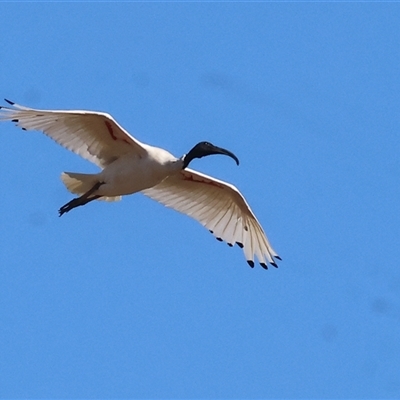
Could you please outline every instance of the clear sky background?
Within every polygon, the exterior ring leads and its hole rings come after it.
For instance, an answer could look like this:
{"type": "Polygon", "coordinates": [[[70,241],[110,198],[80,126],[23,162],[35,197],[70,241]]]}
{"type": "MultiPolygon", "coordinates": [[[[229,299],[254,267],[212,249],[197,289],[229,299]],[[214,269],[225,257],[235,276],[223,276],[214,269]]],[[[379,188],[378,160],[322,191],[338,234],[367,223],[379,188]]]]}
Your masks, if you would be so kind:
{"type": "Polygon", "coordinates": [[[249,268],[240,249],[219,242],[198,223],[137,193],[117,203],[94,202],[59,218],[56,210],[72,198],[59,179],[61,171],[95,172],[98,168],[59,146],[40,133],[22,131],[9,123],[1,123],[0,272],[0,397],[189,398],[400,398],[400,116],[400,3],[0,3],[0,96],[24,105],[46,109],[86,109],[110,112],[134,137],[180,156],[204,139],[235,152],[241,162],[239,168],[227,156],[196,160],[191,167],[235,184],[246,197],[282,259],[278,269],[249,268]]]}

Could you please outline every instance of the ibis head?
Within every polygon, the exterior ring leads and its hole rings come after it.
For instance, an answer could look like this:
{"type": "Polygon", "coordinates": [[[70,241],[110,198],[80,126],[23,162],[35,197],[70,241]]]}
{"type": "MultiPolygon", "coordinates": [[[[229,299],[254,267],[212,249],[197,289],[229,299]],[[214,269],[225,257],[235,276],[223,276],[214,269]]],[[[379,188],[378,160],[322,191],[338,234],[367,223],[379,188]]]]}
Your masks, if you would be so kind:
{"type": "Polygon", "coordinates": [[[239,165],[239,161],[237,157],[231,152],[225,149],[216,146],[208,142],[200,142],[191,149],[184,157],[183,169],[187,167],[190,162],[195,158],[200,158],[211,155],[216,154],[220,154],[228,156],[234,159],[238,166],[239,165]]]}

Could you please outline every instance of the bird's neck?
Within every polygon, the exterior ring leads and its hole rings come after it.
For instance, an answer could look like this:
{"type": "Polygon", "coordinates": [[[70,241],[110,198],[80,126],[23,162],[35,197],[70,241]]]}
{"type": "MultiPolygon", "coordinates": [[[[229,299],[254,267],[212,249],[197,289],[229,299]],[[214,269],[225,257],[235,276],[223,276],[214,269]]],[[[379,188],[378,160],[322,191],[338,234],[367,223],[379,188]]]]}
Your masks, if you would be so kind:
{"type": "Polygon", "coordinates": [[[184,157],[182,157],[173,161],[168,161],[165,166],[169,171],[174,172],[182,170],[184,166],[184,157]]]}

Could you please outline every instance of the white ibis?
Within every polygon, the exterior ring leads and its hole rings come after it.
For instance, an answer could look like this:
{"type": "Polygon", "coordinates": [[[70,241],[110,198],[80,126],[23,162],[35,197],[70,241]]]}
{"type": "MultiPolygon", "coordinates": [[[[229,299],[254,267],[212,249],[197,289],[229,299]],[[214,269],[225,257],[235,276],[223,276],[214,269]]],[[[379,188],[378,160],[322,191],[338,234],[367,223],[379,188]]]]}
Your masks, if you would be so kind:
{"type": "Polygon", "coordinates": [[[230,247],[236,244],[243,249],[248,264],[253,268],[255,256],[266,270],[269,264],[277,268],[276,259],[281,259],[271,246],[261,226],[244,198],[235,186],[193,170],[186,168],[193,159],[215,154],[227,155],[232,158],[239,164],[238,158],[228,150],[215,146],[208,142],[200,142],[186,154],[178,159],[165,150],[142,143],[135,139],[108,114],[100,112],[85,111],[43,110],[28,108],[6,100],[12,107],[0,107],[0,120],[13,122],[24,130],[35,130],[42,131],[61,145],[102,168],[100,173],[88,174],[65,172],[60,177],[69,191],[80,196],[60,207],[59,212],[60,216],[79,206],[82,206],[94,200],[117,201],[121,196],[139,192],[195,219],[208,229],[218,240],[227,242],[230,247]]]}

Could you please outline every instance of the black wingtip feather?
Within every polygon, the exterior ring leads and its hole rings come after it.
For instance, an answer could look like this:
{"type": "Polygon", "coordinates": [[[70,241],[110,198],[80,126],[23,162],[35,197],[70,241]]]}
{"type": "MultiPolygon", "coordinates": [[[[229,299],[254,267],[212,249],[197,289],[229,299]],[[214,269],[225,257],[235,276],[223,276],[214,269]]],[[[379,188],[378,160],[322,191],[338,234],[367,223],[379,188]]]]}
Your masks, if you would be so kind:
{"type": "Polygon", "coordinates": [[[14,119],[10,121],[13,121],[11,122],[17,123],[20,121],[18,119],[14,119]]]}
{"type": "Polygon", "coordinates": [[[247,260],[248,265],[252,268],[254,268],[254,261],[250,260],[247,260]]]}
{"type": "Polygon", "coordinates": [[[277,259],[281,261],[282,261],[282,258],[280,256],[277,255],[273,257],[277,259]]]}
{"type": "Polygon", "coordinates": [[[271,264],[273,267],[278,268],[278,266],[275,262],[271,262],[271,264]]]}
{"type": "Polygon", "coordinates": [[[14,105],[15,103],[7,99],[4,99],[5,101],[11,105],[14,105]]]}
{"type": "Polygon", "coordinates": [[[235,243],[241,248],[243,248],[244,247],[242,243],[238,242],[235,243]]]}
{"type": "Polygon", "coordinates": [[[230,247],[234,246],[230,243],[228,243],[226,244],[230,247]]]}
{"type": "Polygon", "coordinates": [[[260,264],[263,268],[267,270],[268,268],[267,264],[263,263],[260,263],[260,264]]]}
{"type": "Polygon", "coordinates": [[[218,237],[216,238],[217,240],[222,242],[223,240],[224,239],[218,237]]]}

